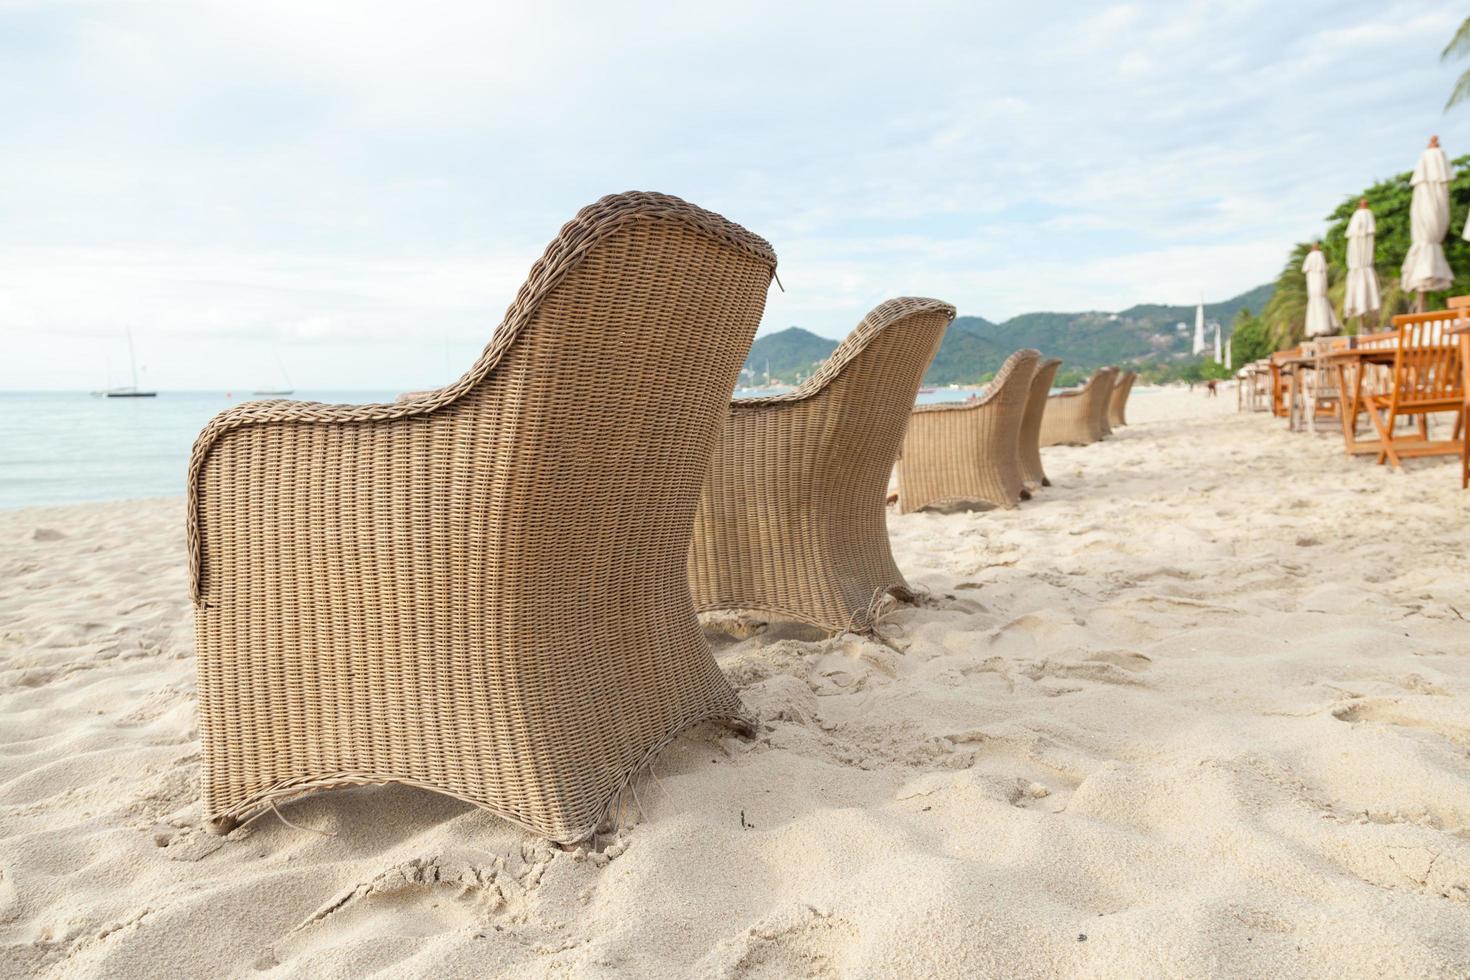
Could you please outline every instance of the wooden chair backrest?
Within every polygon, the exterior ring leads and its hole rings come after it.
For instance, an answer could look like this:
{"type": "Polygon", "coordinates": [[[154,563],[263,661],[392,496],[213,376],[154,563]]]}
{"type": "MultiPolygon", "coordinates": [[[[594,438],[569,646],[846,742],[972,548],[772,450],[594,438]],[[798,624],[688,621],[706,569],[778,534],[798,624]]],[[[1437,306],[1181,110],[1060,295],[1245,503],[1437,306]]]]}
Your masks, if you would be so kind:
{"type": "Polygon", "coordinates": [[[1407,410],[1436,403],[1461,404],[1464,400],[1465,390],[1460,361],[1460,347],[1454,338],[1445,333],[1461,316],[1458,310],[1396,315],[1394,321],[1398,336],[1393,375],[1393,404],[1396,409],[1407,410]]]}
{"type": "Polygon", "coordinates": [[[1359,349],[1384,348],[1390,348],[1398,345],[1399,331],[1394,330],[1359,335],[1353,338],[1354,346],[1359,349]]]}
{"type": "Polygon", "coordinates": [[[1273,416],[1286,417],[1290,411],[1286,401],[1286,377],[1283,373],[1283,361],[1301,354],[1301,347],[1273,352],[1268,359],[1268,366],[1271,388],[1271,409],[1273,416]]]}

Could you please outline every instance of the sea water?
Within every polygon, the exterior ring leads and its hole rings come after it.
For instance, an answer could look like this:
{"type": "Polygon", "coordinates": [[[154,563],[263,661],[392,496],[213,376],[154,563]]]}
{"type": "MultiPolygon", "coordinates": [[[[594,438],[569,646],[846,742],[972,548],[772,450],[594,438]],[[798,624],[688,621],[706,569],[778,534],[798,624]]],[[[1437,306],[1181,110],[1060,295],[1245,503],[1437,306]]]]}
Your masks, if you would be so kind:
{"type": "MultiPolygon", "coordinates": [[[[82,392],[0,392],[0,509],[183,494],[188,462],[195,438],[212,416],[236,403],[263,398],[243,393],[167,391],[152,398],[107,398],[82,392]]],[[[301,392],[290,397],[323,402],[363,402],[392,401],[397,392],[301,392]]]]}
{"type": "MultiPolygon", "coordinates": [[[[177,495],[184,493],[188,462],[195,437],[215,414],[237,403],[262,398],[248,393],[163,391],[153,398],[107,398],[83,392],[0,392],[0,509],[177,495]]],[[[299,391],[291,399],[336,403],[392,402],[398,391],[299,391]]],[[[964,400],[974,389],[945,389],[919,394],[919,402],[964,400]]]]}

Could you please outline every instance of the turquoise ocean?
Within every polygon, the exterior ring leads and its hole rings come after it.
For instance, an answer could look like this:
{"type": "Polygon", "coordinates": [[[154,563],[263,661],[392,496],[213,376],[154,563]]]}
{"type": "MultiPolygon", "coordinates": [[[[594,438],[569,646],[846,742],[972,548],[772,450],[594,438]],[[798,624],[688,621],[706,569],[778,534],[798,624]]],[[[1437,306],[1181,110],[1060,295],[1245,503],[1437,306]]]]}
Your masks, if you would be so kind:
{"type": "MultiPolygon", "coordinates": [[[[215,413],[252,397],[248,393],[161,391],[156,398],[106,398],[83,392],[0,392],[0,509],[177,495],[184,492],[187,464],[195,437],[215,413]]],[[[398,391],[301,391],[293,393],[292,399],[337,403],[392,402],[398,391]]],[[[964,400],[974,389],[943,389],[919,394],[919,402],[964,400]]]]}

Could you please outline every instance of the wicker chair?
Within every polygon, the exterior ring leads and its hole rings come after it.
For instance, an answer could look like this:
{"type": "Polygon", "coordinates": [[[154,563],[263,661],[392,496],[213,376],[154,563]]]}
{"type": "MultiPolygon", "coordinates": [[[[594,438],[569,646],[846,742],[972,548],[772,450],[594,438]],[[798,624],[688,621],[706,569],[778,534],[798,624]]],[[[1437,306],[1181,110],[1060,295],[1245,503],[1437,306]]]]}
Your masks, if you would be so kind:
{"type": "Polygon", "coordinates": [[[1094,424],[1098,432],[1098,439],[1104,439],[1112,434],[1110,419],[1111,401],[1119,375],[1119,369],[1115,367],[1101,369],[1101,384],[1094,397],[1098,400],[1094,404],[1094,424]]]}
{"type": "Polygon", "coordinates": [[[1044,447],[1058,445],[1085,445],[1099,440],[1105,436],[1100,420],[1106,416],[1111,390],[1111,368],[1101,368],[1081,387],[1051,395],[1048,399],[1041,427],[1040,445],[1044,447]]]}
{"type": "Polygon", "coordinates": [[[888,594],[911,599],[912,593],[892,557],[886,523],[887,486],[918,387],[956,310],[951,305],[933,299],[901,298],[885,302],[870,312],[812,377],[790,394],[732,402],[700,501],[689,559],[689,579],[698,611],[733,609],[770,613],[832,631],[871,628],[879,601],[888,594]]]}
{"type": "Polygon", "coordinates": [[[1053,358],[1040,363],[1032,382],[1019,436],[1019,455],[1026,489],[1033,491],[1051,484],[1044,471],[1039,450],[1042,423],[1053,382],[1062,360],[1053,358]]]}
{"type": "Polygon", "coordinates": [[[954,503],[980,503],[1003,508],[1016,507],[1025,485],[1019,450],[1021,428],[1041,354],[1034,350],[1026,349],[1012,353],[982,396],[973,403],[935,404],[915,407],[904,442],[899,464],[899,511],[906,513],[931,505],[954,503]]]}
{"type": "Polygon", "coordinates": [[[1127,425],[1126,414],[1126,405],[1133,385],[1137,377],[1137,372],[1127,371],[1118,378],[1110,397],[1108,418],[1111,427],[1121,427],[1127,425]]]}
{"type": "Polygon", "coordinates": [[[630,193],[603,198],[570,221],[537,262],[478,362],[451,386],[396,404],[334,405],[280,401],[247,403],[214,417],[196,441],[187,483],[190,578],[196,623],[206,819],[222,834],[260,808],[306,790],[353,784],[404,783],[455,796],[559,842],[575,842],[591,836],[630,777],[681,730],[705,718],[748,723],[737,697],[717,666],[694,614],[685,568],[695,506],[733,386],[762,313],[776,259],[768,243],[718,216],[663,194],[630,193]]]}

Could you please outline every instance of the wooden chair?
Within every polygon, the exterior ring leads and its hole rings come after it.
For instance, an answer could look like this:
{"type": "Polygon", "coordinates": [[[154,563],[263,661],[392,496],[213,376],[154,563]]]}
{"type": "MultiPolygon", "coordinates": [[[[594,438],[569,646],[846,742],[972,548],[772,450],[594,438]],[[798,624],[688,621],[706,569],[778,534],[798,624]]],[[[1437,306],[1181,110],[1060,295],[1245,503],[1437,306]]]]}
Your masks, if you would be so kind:
{"type": "Polygon", "coordinates": [[[1400,315],[1393,317],[1398,337],[1388,391],[1368,391],[1363,397],[1364,406],[1379,437],[1378,461],[1400,469],[1405,458],[1461,454],[1465,407],[1465,380],[1462,372],[1460,346],[1447,332],[1461,316],[1457,310],[1400,315]],[[1455,417],[1454,439],[1434,441],[1429,437],[1428,416],[1451,412],[1455,417]],[[1396,422],[1410,416],[1417,418],[1417,426],[1408,435],[1397,431],[1396,422]]]}
{"type": "Polygon", "coordinates": [[[691,602],[686,566],[695,509],[735,381],[760,319],[777,259],[767,242],[719,216],[663,194],[631,193],[607,197],[578,213],[539,259],[477,362],[453,385],[393,404],[337,405],[279,400],[241,404],[213,418],[196,441],[188,475],[187,532],[196,638],[205,820],[220,834],[282,799],[326,787],[396,782],[451,795],[561,843],[591,837],[631,778],[680,731],[701,720],[750,721],[710,651],[691,602]]]}
{"type": "Polygon", "coordinates": [[[1319,417],[1336,418],[1340,414],[1342,402],[1338,376],[1330,357],[1333,352],[1347,347],[1350,341],[1349,337],[1321,337],[1302,345],[1303,353],[1313,356],[1312,366],[1300,368],[1306,372],[1299,389],[1302,402],[1301,409],[1308,431],[1316,434],[1319,417]]]}
{"type": "Polygon", "coordinates": [[[1270,378],[1270,410],[1275,417],[1291,418],[1290,386],[1292,381],[1293,369],[1284,363],[1300,355],[1301,347],[1274,352],[1267,361],[1270,378]]]}
{"type": "Polygon", "coordinates": [[[1447,299],[1447,308],[1457,314],[1457,322],[1452,332],[1458,341],[1462,373],[1462,386],[1465,392],[1465,404],[1461,419],[1461,481],[1462,489],[1470,488],[1470,296],[1460,296],[1447,299]]]}

